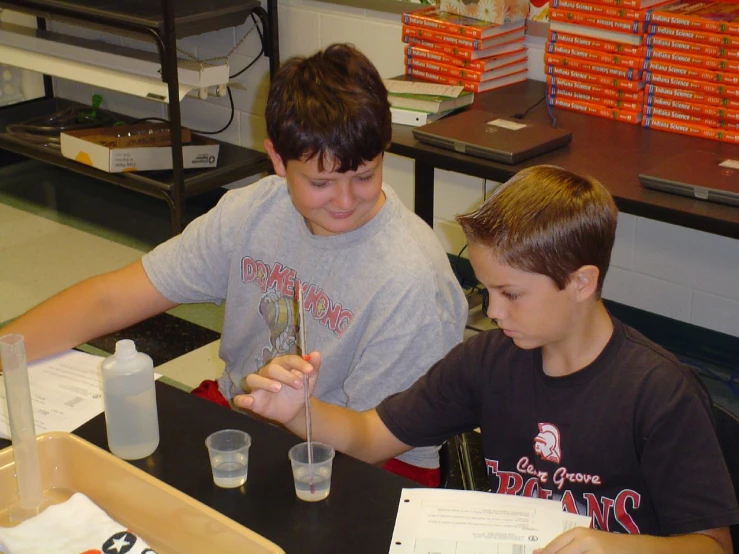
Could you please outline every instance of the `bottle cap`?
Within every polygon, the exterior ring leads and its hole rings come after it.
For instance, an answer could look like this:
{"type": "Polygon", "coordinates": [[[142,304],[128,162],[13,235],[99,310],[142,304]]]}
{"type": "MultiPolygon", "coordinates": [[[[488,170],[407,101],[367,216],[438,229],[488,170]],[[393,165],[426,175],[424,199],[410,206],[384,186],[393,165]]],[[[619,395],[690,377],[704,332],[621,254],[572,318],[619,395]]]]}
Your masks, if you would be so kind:
{"type": "Polygon", "coordinates": [[[125,360],[131,359],[135,356],[137,352],[135,344],[133,340],[127,339],[116,341],[115,355],[118,359],[125,360]]]}

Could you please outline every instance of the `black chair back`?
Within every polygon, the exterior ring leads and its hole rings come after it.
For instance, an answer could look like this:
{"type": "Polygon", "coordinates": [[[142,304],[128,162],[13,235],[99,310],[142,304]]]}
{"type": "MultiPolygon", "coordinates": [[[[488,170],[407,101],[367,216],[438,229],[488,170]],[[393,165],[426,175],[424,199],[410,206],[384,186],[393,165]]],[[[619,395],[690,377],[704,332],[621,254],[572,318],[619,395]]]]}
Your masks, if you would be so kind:
{"type": "MultiPolygon", "coordinates": [[[[739,499],[739,418],[735,414],[714,402],[713,407],[713,411],[718,439],[730,474],[733,482],[735,493],[739,499]]],[[[739,525],[735,525],[730,528],[733,543],[734,553],[739,554],[739,525]]]]}

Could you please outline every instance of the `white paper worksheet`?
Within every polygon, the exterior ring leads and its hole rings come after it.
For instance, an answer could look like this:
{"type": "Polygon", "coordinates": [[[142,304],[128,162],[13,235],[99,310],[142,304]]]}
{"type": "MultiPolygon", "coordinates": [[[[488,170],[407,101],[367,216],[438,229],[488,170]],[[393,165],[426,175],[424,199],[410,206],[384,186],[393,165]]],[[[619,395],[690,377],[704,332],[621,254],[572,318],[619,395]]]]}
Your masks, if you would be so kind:
{"type": "Polygon", "coordinates": [[[577,526],[590,527],[590,518],[563,512],[559,501],[529,498],[483,492],[440,489],[403,489],[390,548],[390,554],[531,554],[535,549],[543,547],[560,533],[577,526]]]}
{"type": "MultiPolygon", "coordinates": [[[[73,350],[29,364],[28,371],[34,416],[36,434],[52,431],[65,431],[70,432],[102,412],[104,408],[100,376],[100,363],[105,358],[73,350]]],[[[0,377],[0,437],[10,438],[10,431],[4,382],[0,377]]]]}

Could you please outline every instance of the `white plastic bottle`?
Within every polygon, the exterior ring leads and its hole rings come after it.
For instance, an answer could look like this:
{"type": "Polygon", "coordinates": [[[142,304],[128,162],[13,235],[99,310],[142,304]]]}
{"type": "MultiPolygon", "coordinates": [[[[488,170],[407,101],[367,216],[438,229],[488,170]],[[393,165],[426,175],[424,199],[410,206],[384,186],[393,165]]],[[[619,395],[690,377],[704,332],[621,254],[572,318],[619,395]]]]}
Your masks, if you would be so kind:
{"type": "Polygon", "coordinates": [[[155,451],[159,442],[159,432],[152,359],[148,355],[138,352],[133,341],[127,339],[117,341],[115,353],[102,362],[102,378],[108,445],[111,452],[121,458],[131,460],[147,457],[155,451]]]}

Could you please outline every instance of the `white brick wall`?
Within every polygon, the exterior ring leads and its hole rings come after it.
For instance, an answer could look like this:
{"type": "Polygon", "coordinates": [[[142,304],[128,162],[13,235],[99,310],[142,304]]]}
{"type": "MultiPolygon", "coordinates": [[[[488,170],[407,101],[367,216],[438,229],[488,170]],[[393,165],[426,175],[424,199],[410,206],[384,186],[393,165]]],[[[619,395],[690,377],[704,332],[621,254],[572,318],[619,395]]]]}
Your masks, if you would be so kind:
{"type": "MultiPolygon", "coordinates": [[[[616,243],[604,293],[605,297],[619,302],[739,337],[739,241],[716,236],[628,215],[623,213],[619,219],[616,243]]],[[[403,71],[399,16],[350,7],[305,0],[282,0],[279,7],[281,58],[302,54],[309,54],[334,42],[350,41],[370,57],[384,77],[397,75],[403,71]]],[[[448,251],[456,254],[463,245],[463,238],[454,220],[455,213],[469,209],[481,201],[485,190],[490,191],[495,185],[475,178],[436,171],[434,228],[448,251]]],[[[235,90],[234,97],[239,116],[235,125],[220,137],[245,146],[261,149],[264,136],[264,121],[262,115],[267,84],[267,62],[262,60],[239,80],[246,90],[235,90]]],[[[187,99],[183,104],[183,120],[194,127],[215,129],[227,119],[227,101],[222,98],[210,98],[206,102],[187,99]]],[[[204,58],[228,52],[249,27],[248,23],[239,27],[185,40],[183,46],[204,58]]],[[[385,165],[386,181],[392,184],[407,205],[413,205],[413,166],[411,160],[388,154],[385,165]]],[[[155,115],[161,113],[162,107],[104,92],[106,107],[140,115],[155,115]]],[[[230,59],[234,71],[244,66],[258,51],[255,32],[230,59]]],[[[529,68],[531,77],[543,80],[542,48],[543,40],[530,40],[529,68]]],[[[90,88],[64,84],[57,87],[60,94],[82,100],[90,99],[90,88]]]]}

